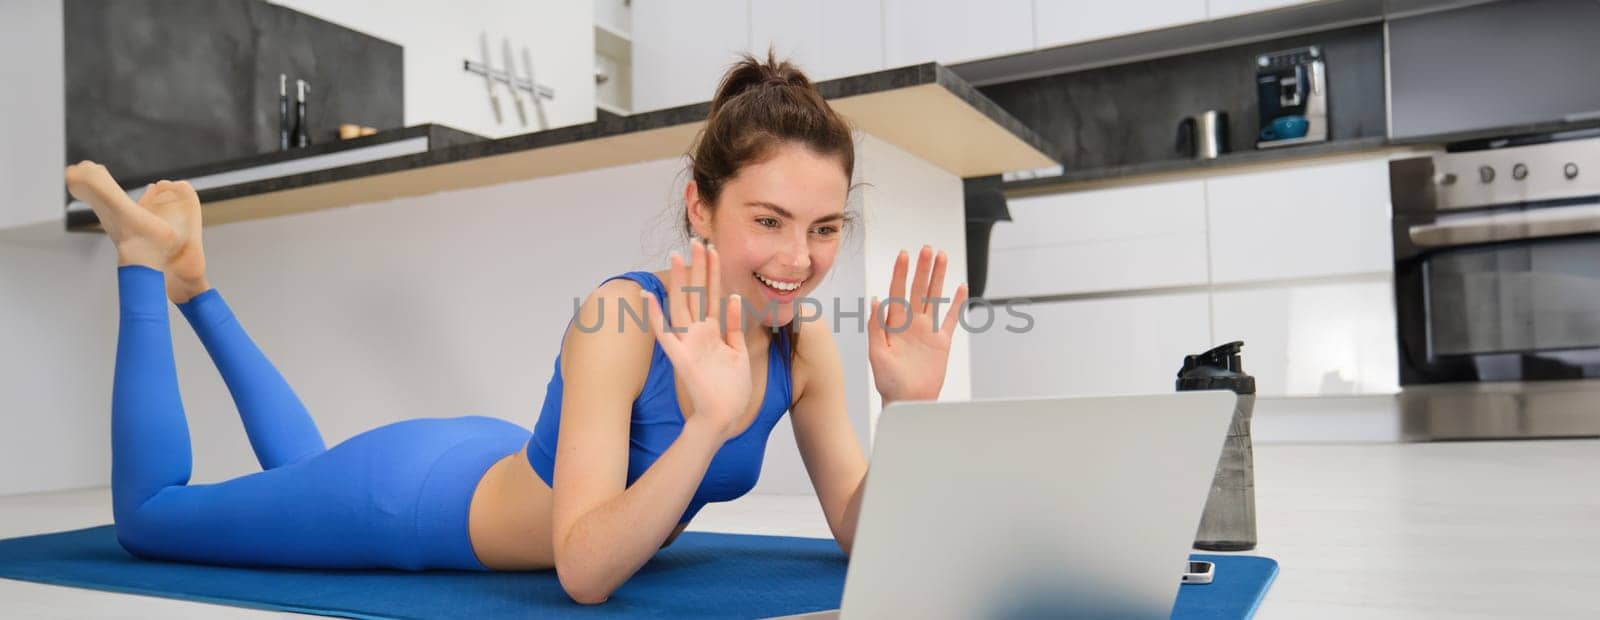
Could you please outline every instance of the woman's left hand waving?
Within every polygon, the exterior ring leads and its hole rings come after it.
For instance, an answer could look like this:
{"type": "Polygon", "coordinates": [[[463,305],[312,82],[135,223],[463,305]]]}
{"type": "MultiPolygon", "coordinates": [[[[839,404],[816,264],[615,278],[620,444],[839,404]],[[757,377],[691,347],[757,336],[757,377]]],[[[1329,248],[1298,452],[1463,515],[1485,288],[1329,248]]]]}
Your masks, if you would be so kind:
{"type": "Polygon", "coordinates": [[[881,302],[875,297],[868,328],[869,358],[876,385],[885,405],[901,400],[935,400],[940,393],[947,370],[950,346],[961,309],[967,298],[967,285],[962,283],[951,300],[940,301],[948,259],[942,250],[935,257],[931,246],[923,246],[918,256],[917,267],[912,277],[909,297],[904,293],[909,256],[902,250],[895,261],[888,299],[881,302]],[[939,309],[945,309],[942,320],[934,318],[939,309]]]}

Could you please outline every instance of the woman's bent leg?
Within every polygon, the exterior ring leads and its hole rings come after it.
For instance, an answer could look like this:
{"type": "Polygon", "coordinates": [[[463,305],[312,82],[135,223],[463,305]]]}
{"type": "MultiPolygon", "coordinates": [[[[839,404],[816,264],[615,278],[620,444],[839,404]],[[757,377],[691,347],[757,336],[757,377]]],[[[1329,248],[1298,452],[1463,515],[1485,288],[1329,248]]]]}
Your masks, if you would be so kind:
{"type": "Polygon", "coordinates": [[[308,411],[280,373],[246,333],[229,307],[215,289],[209,289],[178,306],[207,350],[232,395],[251,445],[262,468],[268,470],[312,457],[325,451],[325,443],[308,411]]]}
{"type": "Polygon", "coordinates": [[[120,317],[112,396],[112,484],[114,519],[120,524],[163,488],[187,484],[192,470],[188,428],[181,402],[168,321],[163,273],[145,266],[129,265],[118,268],[120,317]]]}

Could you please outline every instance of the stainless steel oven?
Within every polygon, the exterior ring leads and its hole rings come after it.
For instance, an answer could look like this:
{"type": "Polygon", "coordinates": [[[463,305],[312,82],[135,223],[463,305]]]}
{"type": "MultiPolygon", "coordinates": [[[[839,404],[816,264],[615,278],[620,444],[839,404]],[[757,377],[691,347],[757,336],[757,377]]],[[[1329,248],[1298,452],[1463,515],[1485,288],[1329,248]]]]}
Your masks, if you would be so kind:
{"type": "Polygon", "coordinates": [[[1449,152],[1391,161],[1396,304],[1403,435],[1412,440],[1600,436],[1600,132],[1590,131],[1480,141],[1453,147],[1449,152]]]}

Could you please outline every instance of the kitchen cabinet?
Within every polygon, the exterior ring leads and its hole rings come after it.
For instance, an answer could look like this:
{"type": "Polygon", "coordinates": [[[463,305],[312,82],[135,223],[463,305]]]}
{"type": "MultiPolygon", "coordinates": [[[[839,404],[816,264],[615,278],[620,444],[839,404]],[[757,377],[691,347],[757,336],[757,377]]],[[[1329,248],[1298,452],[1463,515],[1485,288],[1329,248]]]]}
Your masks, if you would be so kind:
{"type": "Polygon", "coordinates": [[[780,58],[795,62],[814,82],[876,71],[884,68],[882,1],[823,0],[816,2],[793,0],[757,0],[750,3],[750,52],[762,59],[770,45],[780,58]]]}
{"type": "Polygon", "coordinates": [[[1208,15],[1210,19],[1218,19],[1251,13],[1265,11],[1297,5],[1314,3],[1320,0],[1207,0],[1208,8],[1208,15]]]}
{"type": "Polygon", "coordinates": [[[741,53],[748,49],[750,41],[750,0],[707,0],[690,3],[677,3],[660,0],[638,0],[632,4],[632,36],[633,109],[634,113],[707,101],[712,98],[720,78],[741,53]]]}
{"type": "Polygon", "coordinates": [[[949,64],[1034,50],[1032,0],[992,0],[988,2],[975,2],[968,0],[883,0],[885,62],[889,68],[932,61],[949,64]]]}
{"type": "Polygon", "coordinates": [[[631,3],[627,0],[593,0],[594,18],[595,23],[606,29],[625,35],[631,31],[632,25],[631,3]]]}
{"type": "Polygon", "coordinates": [[[1356,281],[1289,285],[1215,292],[1212,303],[1214,336],[1217,342],[1244,340],[1244,369],[1256,377],[1259,396],[1323,396],[1365,394],[1391,394],[1397,392],[1397,352],[1392,282],[1386,275],[1356,281]]]}
{"type": "Polygon", "coordinates": [[[1266,280],[1332,276],[1393,271],[1387,158],[1374,158],[1216,177],[1206,180],[1213,284],[1266,280]]]}
{"type": "MultiPolygon", "coordinates": [[[[488,35],[491,64],[497,71],[506,65],[501,41],[511,44],[514,61],[522,71],[521,51],[526,46],[538,81],[554,91],[554,97],[543,101],[548,129],[588,122],[595,118],[594,29],[598,12],[608,14],[606,27],[626,27],[609,21],[623,18],[591,3],[565,2],[528,2],[520,0],[477,0],[470,3],[405,0],[393,2],[329,2],[325,0],[272,0],[276,4],[391,42],[403,48],[404,127],[436,123],[494,139],[538,130],[536,115],[525,90],[520,93],[529,121],[524,125],[506,85],[496,85],[501,113],[497,118],[482,76],[462,71],[463,60],[482,61],[481,36],[488,35]]],[[[354,83],[314,84],[313,88],[324,88],[322,96],[356,87],[354,83]]],[[[332,110],[312,108],[308,114],[315,118],[332,110]]],[[[290,56],[311,62],[308,50],[290,56]]],[[[200,5],[236,3],[194,3],[200,5]]]]}
{"type": "Polygon", "coordinates": [[[1171,392],[1184,355],[1198,353],[1210,347],[1207,292],[1185,293],[1019,304],[1012,310],[1032,317],[1032,325],[1009,314],[1005,307],[994,307],[994,326],[979,332],[986,317],[984,310],[969,310],[972,389],[973,398],[1067,396],[1171,392]],[[1005,328],[1026,329],[1025,333],[1013,333],[1005,328]]]}
{"type": "Polygon", "coordinates": [[[1207,17],[1206,0],[1124,0],[1117,2],[1096,3],[1062,2],[1058,0],[1034,0],[1034,29],[1036,46],[1042,48],[1059,46],[1185,24],[1205,21],[1207,17]]]}
{"type": "Polygon", "coordinates": [[[1206,230],[1204,181],[1187,181],[1009,199],[1007,204],[1013,220],[997,222],[992,231],[985,297],[994,298],[1052,295],[1206,284],[1206,230]]]}

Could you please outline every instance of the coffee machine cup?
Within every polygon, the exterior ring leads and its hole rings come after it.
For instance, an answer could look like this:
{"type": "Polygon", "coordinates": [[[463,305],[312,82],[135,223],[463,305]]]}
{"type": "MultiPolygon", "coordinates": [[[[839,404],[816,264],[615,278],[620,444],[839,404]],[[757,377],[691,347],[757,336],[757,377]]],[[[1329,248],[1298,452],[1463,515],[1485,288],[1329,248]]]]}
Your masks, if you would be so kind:
{"type": "Polygon", "coordinates": [[[1305,117],[1296,115],[1289,115],[1274,119],[1261,129],[1259,136],[1260,141],[1276,141],[1303,138],[1307,135],[1309,124],[1305,117]]]}
{"type": "Polygon", "coordinates": [[[1229,151],[1228,136],[1229,128],[1227,112],[1208,110],[1198,115],[1185,118],[1179,123],[1176,147],[1176,152],[1184,156],[1202,160],[1215,158],[1221,154],[1229,151]]]}

